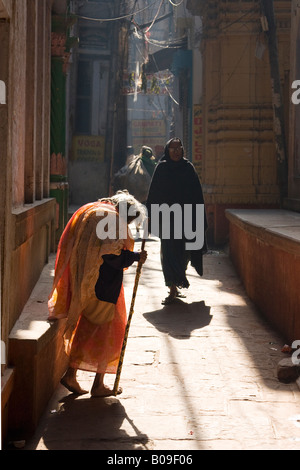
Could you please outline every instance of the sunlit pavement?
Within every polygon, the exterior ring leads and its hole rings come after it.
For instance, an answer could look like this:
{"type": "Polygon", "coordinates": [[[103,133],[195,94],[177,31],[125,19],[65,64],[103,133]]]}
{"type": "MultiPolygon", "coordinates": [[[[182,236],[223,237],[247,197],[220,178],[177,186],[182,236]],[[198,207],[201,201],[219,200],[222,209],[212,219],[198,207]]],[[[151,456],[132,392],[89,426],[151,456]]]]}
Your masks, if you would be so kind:
{"type": "MultiPolygon", "coordinates": [[[[160,265],[160,242],[152,237],[146,244],[148,259],[142,270],[124,360],[120,382],[124,392],[117,397],[93,398],[88,394],[77,398],[60,385],[47,408],[33,439],[26,443],[25,450],[197,450],[300,449],[300,392],[296,383],[284,384],[278,381],[276,371],[278,362],[286,356],[281,351],[284,341],[262,318],[248,298],[227,254],[221,251],[212,251],[204,257],[204,275],[201,279],[192,268],[187,269],[191,288],[185,291],[187,297],[164,307],[160,302],[168,293],[164,283],[160,265]]],[[[136,270],[134,266],[126,271],[124,284],[128,311],[130,305],[136,270]]],[[[81,386],[90,388],[95,374],[81,371],[79,375],[81,386]]],[[[113,385],[115,376],[108,376],[107,384],[113,385]]],[[[140,247],[140,241],[136,241],[136,248],[140,247]]]]}

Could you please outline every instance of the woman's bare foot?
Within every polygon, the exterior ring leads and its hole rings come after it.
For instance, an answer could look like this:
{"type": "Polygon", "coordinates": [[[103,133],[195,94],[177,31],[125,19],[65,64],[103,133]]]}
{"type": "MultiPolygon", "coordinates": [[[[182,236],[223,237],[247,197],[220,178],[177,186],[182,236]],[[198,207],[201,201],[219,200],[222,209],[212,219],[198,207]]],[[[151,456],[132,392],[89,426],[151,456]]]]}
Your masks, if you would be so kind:
{"type": "Polygon", "coordinates": [[[80,395],[88,393],[88,391],[81,388],[81,387],[77,381],[76,378],[65,376],[61,379],[60,383],[65,387],[71,392],[75,394],[80,395]]]}
{"type": "MultiPolygon", "coordinates": [[[[107,397],[115,395],[114,390],[103,384],[100,386],[96,387],[92,387],[91,392],[91,396],[94,397],[107,397]]],[[[116,394],[121,394],[123,390],[122,389],[120,386],[116,394]]]]}
{"type": "MultiPolygon", "coordinates": [[[[114,389],[109,388],[109,387],[104,384],[104,373],[96,373],[91,391],[91,396],[94,397],[106,397],[115,395],[114,389]]],[[[122,388],[120,387],[117,392],[117,394],[123,393],[122,392],[122,388]]]]}
{"type": "Polygon", "coordinates": [[[80,395],[88,393],[88,391],[81,388],[76,377],[77,371],[78,370],[71,367],[69,367],[64,375],[61,380],[60,383],[70,391],[75,394],[80,395]]]}

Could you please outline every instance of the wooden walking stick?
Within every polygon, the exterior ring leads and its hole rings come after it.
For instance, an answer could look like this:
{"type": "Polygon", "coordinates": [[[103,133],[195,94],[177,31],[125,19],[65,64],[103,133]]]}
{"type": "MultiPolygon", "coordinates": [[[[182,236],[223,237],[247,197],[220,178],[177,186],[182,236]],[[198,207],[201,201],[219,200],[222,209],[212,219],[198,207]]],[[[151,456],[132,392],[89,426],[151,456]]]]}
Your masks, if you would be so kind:
{"type": "MultiPolygon", "coordinates": [[[[124,356],[127,343],[128,335],[131,321],[134,311],[134,307],[137,290],[140,276],[141,273],[142,263],[139,261],[136,272],[135,281],[129,313],[127,322],[121,351],[115,381],[113,391],[114,395],[116,396],[118,392],[118,388],[120,380],[121,371],[122,369],[124,356]]],[[[143,251],[145,246],[145,239],[142,239],[141,251],[143,251]]]]}

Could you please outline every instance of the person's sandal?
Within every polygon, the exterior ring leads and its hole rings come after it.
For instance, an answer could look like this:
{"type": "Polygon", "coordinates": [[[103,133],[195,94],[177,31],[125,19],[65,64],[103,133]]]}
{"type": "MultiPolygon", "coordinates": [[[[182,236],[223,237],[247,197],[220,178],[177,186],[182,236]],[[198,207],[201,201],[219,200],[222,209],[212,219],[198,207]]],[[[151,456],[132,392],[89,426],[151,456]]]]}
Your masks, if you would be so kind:
{"type": "Polygon", "coordinates": [[[173,303],[176,297],[170,295],[168,296],[163,300],[162,301],[161,303],[164,305],[168,305],[173,303]]]}
{"type": "Polygon", "coordinates": [[[179,298],[186,298],[186,295],[182,293],[178,290],[177,289],[176,297],[179,298]]]}

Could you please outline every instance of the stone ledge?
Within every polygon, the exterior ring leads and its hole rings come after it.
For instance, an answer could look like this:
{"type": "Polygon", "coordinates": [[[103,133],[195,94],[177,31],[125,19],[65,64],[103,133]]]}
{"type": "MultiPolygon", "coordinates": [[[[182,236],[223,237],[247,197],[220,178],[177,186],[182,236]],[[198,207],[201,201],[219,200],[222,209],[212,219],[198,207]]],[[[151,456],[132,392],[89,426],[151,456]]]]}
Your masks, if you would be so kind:
{"type": "Polygon", "coordinates": [[[53,282],[54,274],[55,255],[51,254],[49,257],[49,261],[42,271],[39,279],[32,292],[30,297],[25,306],[19,318],[10,333],[9,340],[23,340],[39,342],[41,338],[47,341],[48,336],[52,334],[53,327],[56,324],[52,324],[47,321],[48,315],[48,297],[51,291],[53,282]]]}
{"type": "Polygon", "coordinates": [[[283,208],[290,211],[300,212],[300,199],[290,198],[286,198],[283,202],[283,208]]]}
{"type": "Polygon", "coordinates": [[[67,357],[64,352],[63,335],[65,321],[63,320],[53,323],[47,322],[48,314],[47,302],[52,287],[54,271],[55,255],[50,255],[49,262],[44,268],[36,285],[18,320],[9,334],[8,364],[15,368],[15,379],[10,401],[8,421],[8,430],[14,439],[23,439],[34,432],[39,420],[63,373],[67,366],[67,357]]]}
{"type": "Polygon", "coordinates": [[[260,311],[288,344],[300,338],[300,294],[298,282],[300,275],[300,214],[294,212],[282,210],[246,209],[228,210],[226,215],[230,223],[230,234],[229,238],[231,258],[242,280],[249,297],[260,311]]]}
{"type": "Polygon", "coordinates": [[[291,211],[271,209],[244,209],[230,210],[226,210],[226,215],[230,222],[232,222],[236,224],[258,238],[266,242],[291,253],[292,254],[300,255],[300,214],[291,211]]]}
{"type": "MultiPolygon", "coordinates": [[[[14,249],[16,249],[24,243],[28,239],[38,232],[40,228],[55,220],[56,203],[54,198],[49,198],[47,199],[43,199],[32,204],[27,204],[12,211],[12,214],[14,218],[14,223],[16,227],[15,234],[15,242],[14,249]],[[49,219],[49,213],[51,216],[49,219]]],[[[53,223],[53,234],[55,229],[53,223]]]]}

